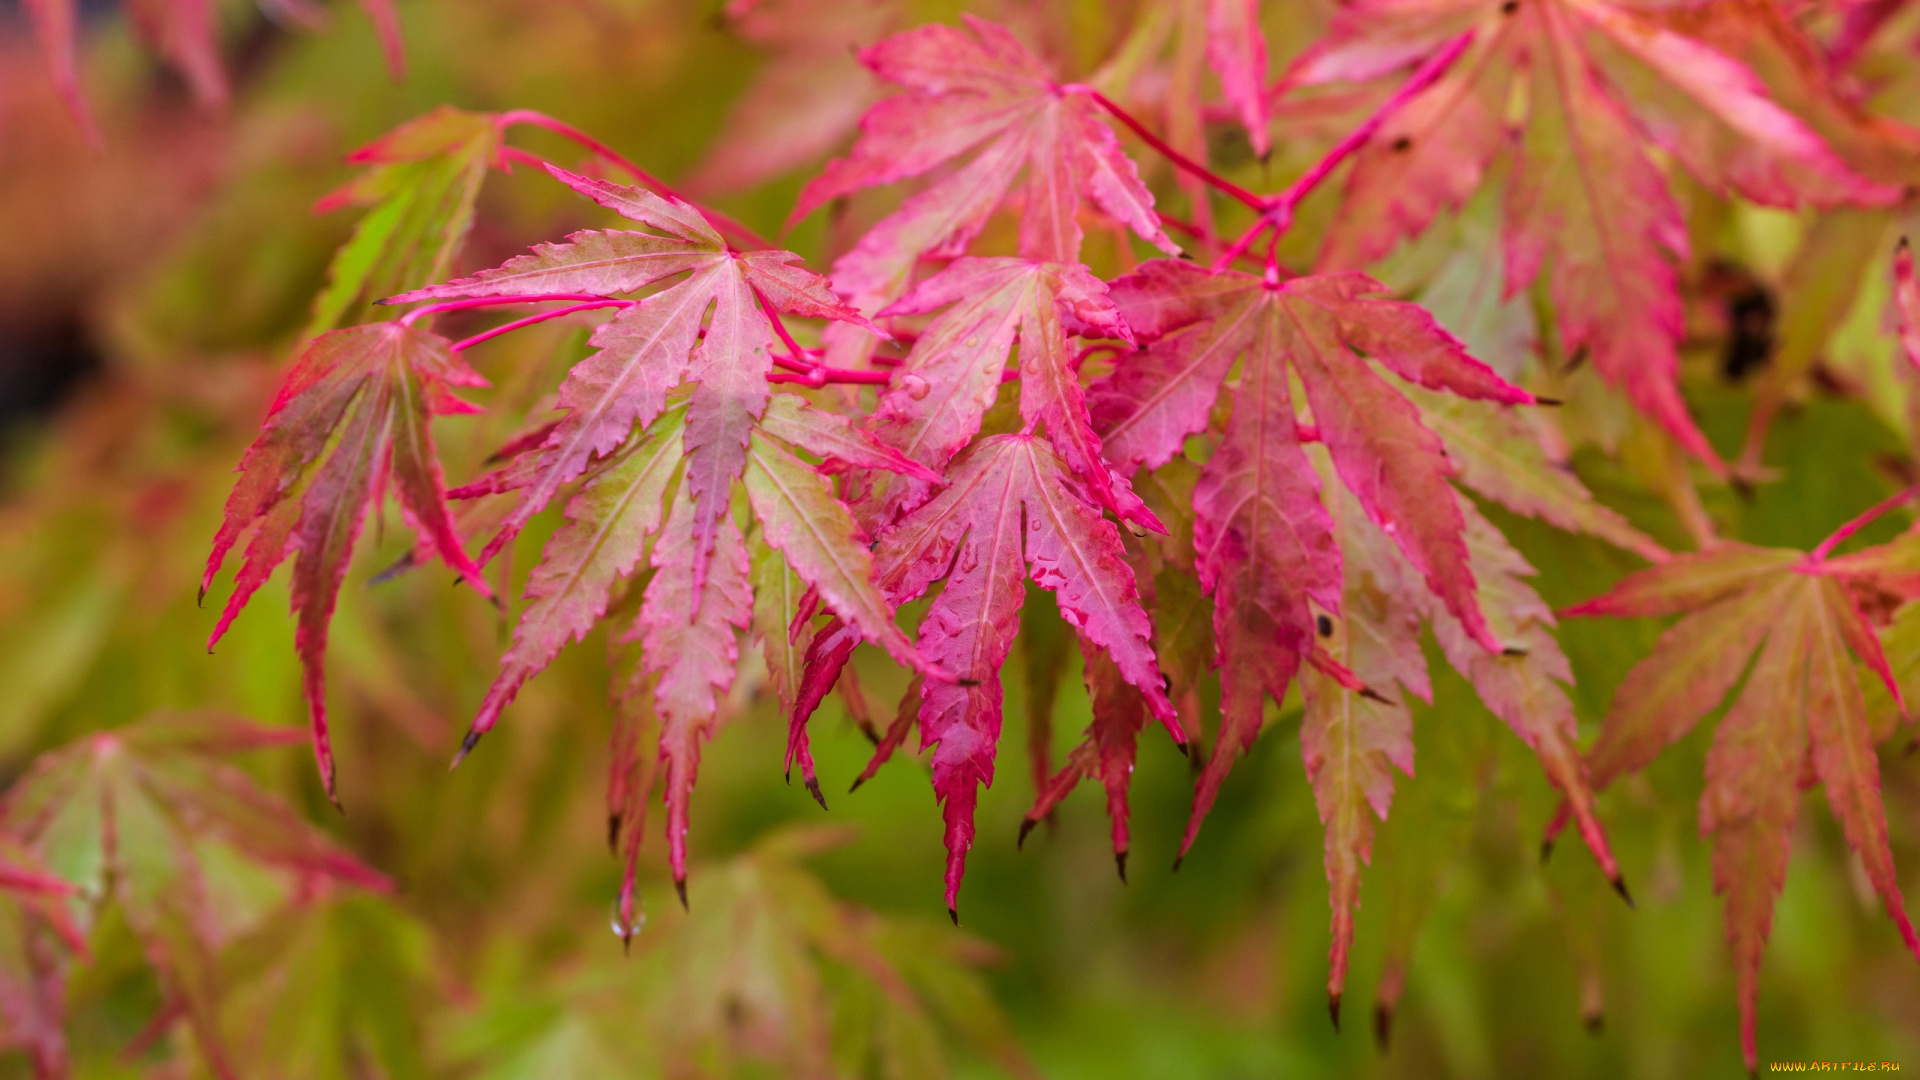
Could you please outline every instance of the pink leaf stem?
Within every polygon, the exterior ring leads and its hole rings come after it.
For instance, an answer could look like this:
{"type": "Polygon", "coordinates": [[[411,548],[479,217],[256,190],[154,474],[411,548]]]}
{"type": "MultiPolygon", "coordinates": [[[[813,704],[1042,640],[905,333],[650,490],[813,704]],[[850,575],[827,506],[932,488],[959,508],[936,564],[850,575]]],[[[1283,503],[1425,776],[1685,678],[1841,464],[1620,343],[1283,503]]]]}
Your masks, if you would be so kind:
{"type": "Polygon", "coordinates": [[[792,383],[814,387],[832,384],[887,385],[891,373],[883,371],[866,371],[821,367],[813,367],[802,373],[776,372],[767,375],[769,383],[792,383]]]}
{"type": "Polygon", "coordinates": [[[1061,87],[1062,92],[1075,92],[1087,94],[1093,101],[1120,121],[1150,146],[1174,163],[1211,186],[1258,212],[1264,212],[1268,206],[1268,201],[1219,176],[1174,148],[1155,135],[1135,118],[1100,92],[1090,87],[1075,84],[1061,87]]]}
{"type": "MultiPolygon", "coordinates": [[[[410,326],[425,316],[450,311],[511,304],[557,301],[594,302],[606,301],[610,298],[592,294],[559,293],[555,294],[533,294],[470,298],[430,303],[409,312],[399,320],[401,324],[410,326]]],[[[376,304],[386,305],[389,300],[380,300],[376,304]]],[[[623,304],[628,302],[616,301],[623,304]]]]}
{"type": "Polygon", "coordinates": [[[569,306],[535,314],[480,333],[451,345],[451,351],[458,352],[521,328],[577,312],[608,307],[630,307],[635,302],[615,299],[601,299],[574,304],[569,306]]]}
{"type": "Polygon", "coordinates": [[[1809,564],[1816,564],[1824,560],[1835,548],[1881,516],[1914,498],[1916,494],[1920,494],[1920,484],[1903,490],[1875,505],[1841,526],[1810,553],[1807,560],[1809,564]]]}

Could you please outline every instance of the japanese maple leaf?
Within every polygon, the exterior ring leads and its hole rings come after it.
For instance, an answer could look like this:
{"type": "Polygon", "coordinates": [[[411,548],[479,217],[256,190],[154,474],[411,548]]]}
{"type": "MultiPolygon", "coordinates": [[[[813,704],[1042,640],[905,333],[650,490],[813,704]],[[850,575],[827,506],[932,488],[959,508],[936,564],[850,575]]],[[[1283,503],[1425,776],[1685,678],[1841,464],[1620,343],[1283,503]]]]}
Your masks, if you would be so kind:
{"type": "Polygon", "coordinates": [[[171,1004],[179,1007],[217,1075],[234,1076],[218,1026],[219,991],[218,950],[247,930],[259,911],[216,902],[222,887],[230,887],[235,859],[280,881],[284,898],[325,881],[385,892],[389,881],[346,852],[219,755],[255,747],[284,745],[298,734],[208,717],[161,717],[133,727],[98,733],[41,757],[0,804],[0,823],[75,893],[66,903],[80,929],[91,932],[109,903],[116,907],[138,938],[171,1004]]]}
{"type": "Polygon", "coordinates": [[[1688,253],[1685,226],[1666,179],[1644,144],[1651,142],[1708,184],[1774,207],[1889,199],[1892,191],[1854,176],[1810,128],[1775,103],[1749,68],[1704,44],[1672,31],[1626,3],[1603,0],[1366,0],[1343,9],[1329,38],[1305,55],[1291,78],[1306,84],[1376,79],[1470,30],[1472,47],[1446,74],[1397,113],[1357,155],[1321,261],[1326,268],[1358,268],[1428,226],[1442,209],[1459,206],[1485,180],[1495,159],[1507,154],[1504,242],[1506,292],[1519,292],[1544,271],[1564,349],[1590,355],[1597,369],[1691,452],[1718,468],[1719,460],[1687,413],[1676,384],[1681,315],[1673,260],[1688,253]],[[1509,101],[1523,88],[1529,105],[1516,134],[1509,131],[1509,101]]]}
{"type": "MultiPolygon", "coordinates": [[[[975,832],[973,818],[979,787],[991,784],[1002,719],[999,673],[1013,645],[1028,578],[1052,592],[1064,621],[1110,657],[1122,680],[1142,693],[1148,710],[1179,742],[1185,743],[1149,642],[1150,626],[1115,526],[1100,515],[1086,489],[1046,440],[1031,433],[981,438],[956,459],[948,473],[949,486],[880,536],[873,555],[878,580],[896,607],[920,597],[936,582],[945,582],[920,625],[917,649],[953,681],[926,680],[919,692],[918,718],[922,749],[932,746],[932,783],[943,808],[948,859],[945,878],[947,903],[952,913],[975,832]]],[[[834,681],[859,635],[844,627],[831,627],[817,636],[807,656],[809,690],[803,691],[794,718],[796,730],[834,681]]],[[[876,759],[893,748],[884,741],[876,759]]]]}
{"type": "Polygon", "coordinates": [[[1840,569],[1797,552],[1726,542],[1629,576],[1607,594],[1571,609],[1567,614],[1642,617],[1684,614],[1622,682],[1589,759],[1596,785],[1643,767],[1721,704],[1745,674],[1745,682],[1713,735],[1699,815],[1701,831],[1712,836],[1715,889],[1726,896],[1727,934],[1738,978],[1743,1053],[1750,1070],[1755,1066],[1755,1020],[1761,958],[1785,875],[1800,789],[1817,781],[1909,949],[1920,957],[1920,944],[1908,919],[1890,851],[1878,767],[1854,657],[1862,659],[1901,699],[1876,633],[1833,571],[1840,569]]]}
{"type": "Polygon", "coordinates": [[[848,157],[834,161],[802,191],[792,219],[856,190],[927,174],[970,154],[971,158],[946,170],[876,225],[834,265],[834,286],[858,310],[875,311],[902,294],[919,259],[952,257],[964,251],[1025,169],[1018,255],[1039,262],[1074,263],[1083,238],[1078,214],[1088,201],[1170,255],[1178,251],[1159,226],[1152,197],[1089,95],[1055,82],[1045,66],[1000,25],[964,14],[965,29],[929,24],[886,39],[860,53],[863,64],[906,91],[876,104],[861,121],[862,136],[848,157]]]}
{"type": "Polygon", "coordinates": [[[432,416],[473,411],[451,393],[453,387],[485,385],[437,335],[395,321],[332,331],[310,341],[286,376],[260,433],[243,458],[201,582],[203,598],[232,547],[250,527],[253,531],[231,595],[209,639],[210,650],[280,563],[294,555],[292,600],[315,750],[326,791],[333,796],[334,768],[328,733],[324,665],[328,630],[337,597],[366,514],[390,490],[413,530],[481,595],[491,598],[490,590],[456,536],[429,427],[432,416]]]}
{"type": "Polygon", "coordinates": [[[571,370],[558,392],[557,406],[568,411],[538,451],[513,462],[511,479],[488,490],[518,487],[521,500],[479,557],[484,564],[571,480],[663,411],[668,390],[685,380],[695,382],[685,419],[685,478],[695,502],[695,592],[726,508],[726,491],[745,466],[749,431],[766,407],[776,334],[770,310],[872,326],[833,295],[822,278],[796,265],[800,257],[784,251],[735,252],[697,209],[683,201],[549,167],[555,177],[602,205],[654,231],[582,231],[476,275],[393,297],[390,304],[442,298],[562,294],[607,295],[635,291],[682,273],[685,278],[634,303],[595,331],[590,341],[598,350],[571,370]]]}
{"type": "MultiPolygon", "coordinates": [[[[922,332],[869,421],[869,430],[910,458],[938,470],[979,432],[983,416],[994,403],[1018,339],[1021,417],[1030,425],[1044,427],[1057,451],[1094,494],[1097,502],[1123,519],[1162,533],[1165,529],[1122,477],[1111,472],[1089,418],[1069,332],[1084,332],[1131,341],[1132,333],[1107,296],[1107,287],[1078,264],[1032,262],[1021,258],[960,258],[880,314],[901,315],[939,311],[922,332]]],[[[882,520],[890,520],[925,498],[926,484],[907,480],[891,486],[883,498],[882,520]]]]}
{"type": "Polygon", "coordinates": [[[1223,729],[1202,776],[1183,850],[1190,845],[1229,767],[1259,731],[1266,696],[1278,701],[1314,645],[1314,608],[1339,613],[1341,564],[1318,482],[1302,448],[1301,422],[1289,383],[1300,380],[1317,439],[1326,445],[1337,474],[1372,519],[1387,530],[1469,637],[1495,653],[1503,647],[1479,610],[1458,505],[1444,497],[1455,474],[1438,438],[1422,424],[1414,406],[1370,367],[1369,359],[1412,382],[1470,397],[1515,403],[1534,400],[1467,355],[1463,347],[1415,305],[1387,300],[1380,285],[1359,274],[1304,277],[1282,283],[1231,271],[1210,272],[1183,262],[1156,259],[1115,283],[1112,295],[1134,330],[1154,345],[1120,360],[1113,375],[1092,388],[1090,407],[1111,456],[1124,466],[1158,466],[1182,451],[1185,436],[1205,430],[1228,370],[1242,363],[1231,416],[1195,490],[1197,577],[1214,602],[1216,665],[1222,673],[1223,729]]]}
{"type": "MultiPolygon", "coordinates": [[[[700,745],[735,674],[738,631],[754,605],[745,541],[730,516],[724,514],[709,556],[697,548],[698,508],[684,474],[690,462],[683,449],[695,392],[669,405],[644,432],[601,461],[567,507],[567,523],[552,536],[526,587],[532,602],[522,615],[500,671],[463,743],[463,755],[491,728],[524,682],[546,666],[568,642],[580,639],[607,615],[612,589],[640,566],[649,538],[655,538],[641,609],[627,634],[641,645],[638,672],[649,708],[660,720],[659,751],[666,764],[670,858],[677,882],[685,883],[685,824],[700,745]],[[706,581],[696,586],[695,559],[706,559],[706,581]]],[[[758,529],[756,544],[779,556],[781,578],[758,585],[759,590],[787,589],[788,572],[827,609],[909,666],[928,667],[893,621],[892,608],[875,583],[868,544],[825,474],[796,455],[797,449],[817,456],[833,467],[896,469],[932,482],[939,477],[874,441],[837,415],[808,407],[794,394],[773,395],[761,419],[751,425],[742,483],[758,529]]]]}

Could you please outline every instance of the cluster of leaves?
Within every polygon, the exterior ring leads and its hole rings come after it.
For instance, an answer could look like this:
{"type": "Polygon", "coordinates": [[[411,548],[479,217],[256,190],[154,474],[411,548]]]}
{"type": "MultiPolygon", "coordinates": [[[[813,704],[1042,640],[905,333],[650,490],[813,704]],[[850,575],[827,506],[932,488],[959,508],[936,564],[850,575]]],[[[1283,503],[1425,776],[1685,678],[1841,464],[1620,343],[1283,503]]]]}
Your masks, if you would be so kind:
{"type": "MultiPolygon", "coordinates": [[[[1836,555],[1857,525],[1811,552],[1751,548],[1718,538],[1695,487],[1758,484],[1766,424],[1819,347],[1780,357],[1738,460],[1727,465],[1690,414],[1680,384],[1690,199],[1705,193],[1854,223],[1815,255],[1868,252],[1920,369],[1920,294],[1907,250],[1879,260],[1920,176],[1920,136],[1860,109],[1842,74],[1894,5],[1841,5],[1794,20],[1768,0],[1667,7],[1608,0],[1366,0],[1346,5],[1274,81],[1261,6],[1251,0],[1140,4],[1127,39],[1082,81],[1068,81],[1019,28],[972,16],[881,36],[851,63],[805,78],[846,32],[872,38],[910,23],[905,5],[730,4],[743,31],[780,54],[743,99],[739,120],[691,183],[706,191],[748,186],[856,140],[802,189],[792,221],[829,207],[846,234],[828,274],[659,182],[587,135],[539,113],[434,111],[353,155],[368,170],[321,205],[364,207],[233,488],[201,586],[247,538],[214,641],[287,559],[312,740],[327,795],[336,790],[325,674],[329,627],[363,527],[390,491],[418,541],[405,566],[440,559],[482,599],[512,595],[514,542],[555,504],[560,521],[528,575],[510,643],[455,759],[464,758],[563,649],[606,626],[617,715],[607,799],[610,838],[626,860],[614,925],[627,938],[640,926],[636,873],[653,789],[662,789],[668,866],[685,904],[695,774],[728,699],[760,664],[789,724],[783,761],[825,805],[807,725],[830,694],[866,714],[851,659],[871,644],[912,678],[857,787],[917,733],[944,820],[946,905],[955,918],[982,788],[993,783],[1003,725],[1002,671],[1020,643],[1043,700],[1077,642],[1093,714],[1083,742],[1056,771],[1043,723],[1031,735],[1037,798],[1021,837],[1089,777],[1104,788],[1120,875],[1132,846],[1128,783],[1150,718],[1197,766],[1181,858],[1187,857],[1235,764],[1285,707],[1300,704],[1303,763],[1324,828],[1332,924],[1327,990],[1337,1025],[1373,831],[1414,766],[1413,697],[1432,702],[1437,661],[1460,673],[1535,758],[1575,826],[1606,880],[1628,894],[1595,798],[1733,699],[1713,736],[1701,804],[1738,977],[1745,1059],[1753,1066],[1759,966],[1802,788],[1821,786],[1874,888],[1917,956],[1894,869],[1874,747],[1894,736],[1920,650],[1915,540],[1836,555]],[[1651,565],[1568,616],[1682,617],[1626,679],[1591,749],[1582,750],[1568,661],[1530,566],[1494,523],[1506,513],[1593,536],[1651,565]],[[454,391],[486,387],[465,357],[505,333],[556,318],[591,323],[589,350],[480,473],[449,489],[431,433],[434,418],[476,411],[454,391]],[[487,176],[531,164],[621,220],[454,278],[487,176]],[[1576,446],[1618,447],[1624,427],[1662,462],[1661,490],[1700,551],[1676,555],[1593,495],[1566,464],[1576,446]],[[1221,174],[1204,134],[1210,114],[1242,129],[1252,155],[1316,150],[1281,191],[1264,196],[1221,174]],[[517,126],[572,139],[587,164],[561,169],[508,142],[517,126]],[[514,304],[539,311],[458,339],[434,327],[514,304]],[[1444,267],[1412,285],[1397,257],[1442,246],[1444,267]]],[[[222,1052],[208,960],[225,937],[125,869],[35,869],[54,810],[16,809],[21,918],[77,942],[87,922],[61,906],[113,895],[210,1059],[222,1052]]],[[[901,975],[875,963],[872,936],[778,873],[796,928],[782,944],[867,973],[905,1056],[924,1021],[901,975]]],[[[43,763],[10,806],[68,801],[122,753],[120,736],[102,736],[43,763]]],[[[384,882],[291,826],[249,856],[373,890],[384,882]]],[[[195,4],[151,4],[162,50],[193,73],[210,63],[195,4]]],[[[25,954],[15,1031],[36,1032],[52,942],[25,954]]],[[[834,1070],[803,985],[766,1011],[798,1017],[810,1071],[834,1070]]],[[[29,4],[56,59],[70,50],[70,6],[29,4]]],[[[713,892],[763,917],[738,882],[713,892]]]]}

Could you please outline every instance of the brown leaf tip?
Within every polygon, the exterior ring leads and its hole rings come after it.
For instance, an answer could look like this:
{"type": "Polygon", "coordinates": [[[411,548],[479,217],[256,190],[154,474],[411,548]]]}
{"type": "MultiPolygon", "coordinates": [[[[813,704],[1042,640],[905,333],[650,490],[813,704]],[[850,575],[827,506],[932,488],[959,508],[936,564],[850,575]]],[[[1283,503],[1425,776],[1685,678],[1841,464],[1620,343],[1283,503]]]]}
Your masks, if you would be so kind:
{"type": "Polygon", "coordinates": [[[1342,999],[1342,994],[1338,992],[1329,993],[1328,1004],[1328,1009],[1333,1028],[1336,1033],[1340,1033],[1340,1018],[1342,999]]]}
{"type": "Polygon", "coordinates": [[[814,799],[824,811],[828,809],[822,790],[817,778],[809,776],[805,781],[805,785],[814,799]]]}
{"type": "Polygon", "coordinates": [[[674,882],[677,895],[684,911],[690,912],[686,882],[685,876],[677,876],[674,882]]]}
{"type": "Polygon", "coordinates": [[[1127,865],[1128,853],[1125,849],[1114,852],[1114,856],[1119,878],[1123,885],[1128,884],[1127,873],[1127,865]]]}
{"type": "Polygon", "coordinates": [[[960,926],[957,912],[957,908],[949,905],[948,909],[949,915],[953,925],[956,927],[960,926]]]}
{"type": "Polygon", "coordinates": [[[1539,848],[1539,861],[1542,866],[1546,865],[1549,861],[1555,846],[1555,837],[1549,834],[1541,840],[1539,848]]]}
{"type": "Polygon", "coordinates": [[[1634,902],[1623,877],[1616,875],[1611,881],[1612,886],[1625,902],[1630,909],[1636,908],[1634,902]]]}
{"type": "Polygon", "coordinates": [[[474,748],[482,736],[482,732],[471,729],[464,736],[459,749],[454,757],[448,771],[456,770],[474,748]]]}
{"type": "Polygon", "coordinates": [[[1585,1012],[1583,1019],[1583,1025],[1586,1031],[1591,1035],[1597,1036],[1601,1034],[1604,1028],[1604,1012],[1596,1009],[1585,1012]]]}
{"type": "Polygon", "coordinates": [[[1016,850],[1023,850],[1024,843],[1038,823],[1036,819],[1027,818],[1022,821],[1016,842],[1016,850]]]}
{"type": "Polygon", "coordinates": [[[1390,1048],[1394,1014],[1393,1006],[1385,1002],[1376,1003],[1373,1015],[1374,1038],[1377,1048],[1384,1053],[1390,1048]]]}
{"type": "Polygon", "coordinates": [[[610,851],[616,851],[621,830],[622,822],[621,815],[616,813],[610,813],[607,818],[607,841],[610,851]]]}

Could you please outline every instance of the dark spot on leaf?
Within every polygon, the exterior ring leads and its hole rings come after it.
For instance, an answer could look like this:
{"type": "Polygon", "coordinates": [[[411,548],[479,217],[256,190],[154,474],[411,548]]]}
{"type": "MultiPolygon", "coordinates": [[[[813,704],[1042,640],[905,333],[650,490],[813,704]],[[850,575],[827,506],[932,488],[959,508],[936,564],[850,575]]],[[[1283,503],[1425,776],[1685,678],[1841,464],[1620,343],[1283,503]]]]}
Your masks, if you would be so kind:
{"type": "Polygon", "coordinates": [[[1412,141],[1410,137],[1406,136],[1402,136],[1395,139],[1390,145],[1391,150],[1395,152],[1405,152],[1411,147],[1412,141]]]}
{"type": "Polygon", "coordinates": [[[1319,614],[1316,619],[1316,626],[1318,634],[1322,637],[1331,637],[1333,633],[1334,627],[1331,618],[1324,614],[1319,614]]]}

